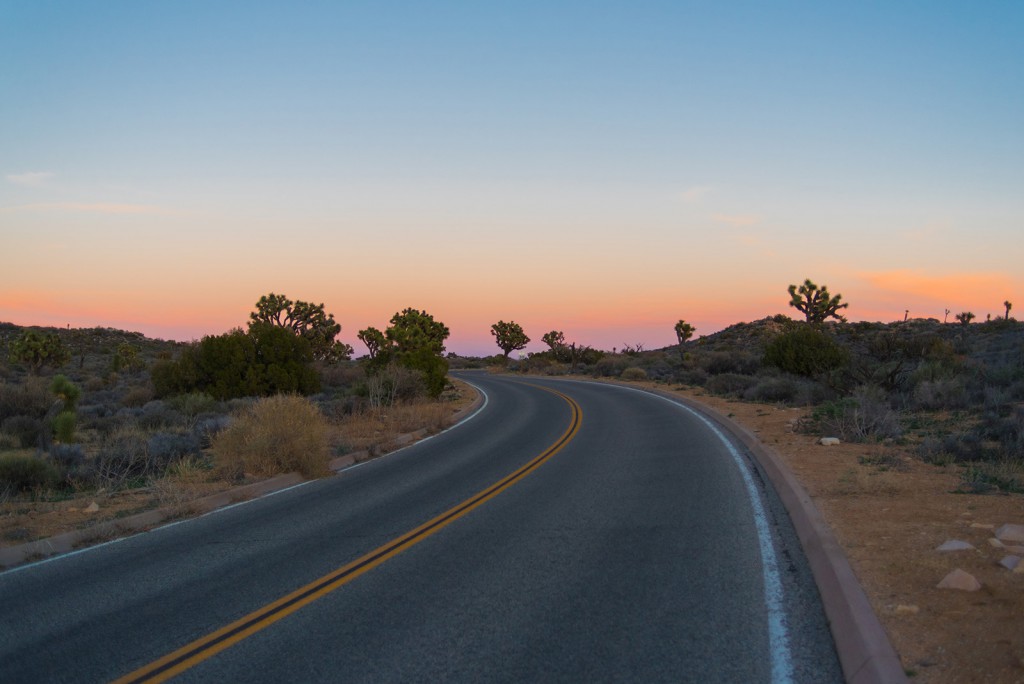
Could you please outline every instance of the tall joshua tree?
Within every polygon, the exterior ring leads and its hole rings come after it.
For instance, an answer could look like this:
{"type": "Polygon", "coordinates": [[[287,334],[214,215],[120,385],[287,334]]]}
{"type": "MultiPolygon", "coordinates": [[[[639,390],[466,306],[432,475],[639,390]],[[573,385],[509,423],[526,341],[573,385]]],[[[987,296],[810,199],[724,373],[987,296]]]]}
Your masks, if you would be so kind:
{"type": "Polygon", "coordinates": [[[1005,315],[1006,320],[1009,320],[1010,312],[1012,308],[1012,304],[1009,300],[1005,300],[1003,304],[1006,312],[1005,315]]]}
{"type": "Polygon", "coordinates": [[[826,285],[818,286],[807,278],[801,286],[791,285],[787,288],[791,298],[789,305],[804,313],[808,324],[819,325],[823,323],[829,318],[834,318],[840,322],[846,322],[845,318],[837,312],[848,307],[848,303],[842,303],[840,293],[834,296],[830,294],[826,285]]]}

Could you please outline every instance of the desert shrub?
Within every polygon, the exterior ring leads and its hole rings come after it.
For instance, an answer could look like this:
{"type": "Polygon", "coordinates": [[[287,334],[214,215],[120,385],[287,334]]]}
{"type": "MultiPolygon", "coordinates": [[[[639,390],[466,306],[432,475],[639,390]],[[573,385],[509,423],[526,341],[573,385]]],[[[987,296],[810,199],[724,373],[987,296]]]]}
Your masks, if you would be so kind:
{"type": "Polygon", "coordinates": [[[83,387],[86,392],[93,393],[103,390],[105,386],[105,381],[101,378],[93,376],[89,378],[84,382],[83,387]]]}
{"type": "Polygon", "coordinates": [[[8,434],[0,430],[0,451],[11,450],[21,448],[20,440],[16,437],[8,434]]]}
{"type": "Polygon", "coordinates": [[[54,402],[54,398],[43,379],[36,377],[30,377],[23,383],[6,383],[0,384],[0,421],[15,416],[28,416],[40,419],[44,417],[54,402]]]}
{"type": "Polygon", "coordinates": [[[67,443],[74,441],[74,437],[77,423],[77,418],[75,413],[70,411],[62,411],[52,420],[52,427],[55,439],[60,442],[67,443]]]}
{"type": "Polygon", "coordinates": [[[58,470],[62,481],[68,484],[85,482],[92,476],[92,472],[86,459],[84,449],[81,444],[54,444],[48,454],[49,460],[58,470]]]}
{"type": "Polygon", "coordinates": [[[185,416],[160,400],[153,400],[144,405],[136,419],[139,426],[149,430],[158,430],[173,427],[183,426],[186,421],[185,416]]]}
{"type": "Polygon", "coordinates": [[[724,374],[714,375],[708,379],[705,385],[706,389],[714,394],[738,396],[757,382],[756,378],[752,376],[730,373],[722,373],[724,374]]]}
{"type": "Polygon", "coordinates": [[[306,399],[293,395],[278,395],[259,400],[232,420],[231,424],[213,439],[213,448],[217,468],[230,477],[249,473],[266,476],[286,472],[297,471],[310,478],[327,474],[327,461],[329,454],[327,442],[328,423],[313,403],[306,399]]]}
{"type": "Polygon", "coordinates": [[[926,437],[917,448],[917,455],[923,462],[935,465],[947,465],[951,463],[955,460],[955,455],[946,450],[945,445],[943,440],[933,437],[926,437]]]}
{"type": "Polygon", "coordinates": [[[992,492],[1015,493],[1024,493],[1024,462],[1017,459],[1001,459],[993,462],[978,462],[967,465],[961,472],[961,482],[960,491],[968,493],[988,493],[992,492]]]}
{"type": "Polygon", "coordinates": [[[53,465],[31,455],[19,454],[0,455],[0,491],[15,492],[22,492],[40,489],[49,489],[54,487],[60,482],[60,473],[53,465]]]}
{"type": "Polygon", "coordinates": [[[800,393],[800,386],[791,378],[775,377],[773,378],[764,378],[746,389],[743,394],[744,399],[752,401],[792,403],[800,393]]]}
{"type": "Polygon", "coordinates": [[[811,326],[800,326],[792,330],[779,334],[767,344],[764,356],[764,362],[786,372],[807,377],[814,377],[823,375],[840,368],[846,362],[848,355],[845,350],[826,333],[811,326]]]}
{"type": "Polygon", "coordinates": [[[812,413],[812,423],[823,432],[850,441],[857,442],[899,437],[902,433],[898,417],[889,405],[886,396],[877,387],[863,386],[854,391],[852,396],[823,404],[812,413]]]}
{"type": "Polygon", "coordinates": [[[592,371],[593,377],[612,377],[621,376],[629,362],[622,357],[609,355],[602,358],[595,363],[592,371]]]}
{"type": "MultiPolygon", "coordinates": [[[[364,380],[365,376],[365,370],[357,363],[341,362],[336,364],[327,366],[320,369],[320,373],[321,383],[324,388],[350,388],[356,386],[364,380]]],[[[504,359],[503,355],[498,355],[498,358],[504,359]]]]}
{"type": "Polygon", "coordinates": [[[153,400],[154,394],[153,390],[149,386],[133,386],[121,397],[121,405],[128,407],[141,407],[153,400]]]}
{"type": "Polygon", "coordinates": [[[45,427],[44,422],[37,418],[25,415],[6,418],[0,426],[4,433],[16,439],[22,448],[29,448],[37,446],[42,438],[45,427]]]}
{"type": "Polygon", "coordinates": [[[221,403],[208,394],[201,392],[190,392],[167,398],[166,403],[169,407],[190,418],[194,418],[204,413],[215,413],[221,411],[221,403]]]}
{"type": "Polygon", "coordinates": [[[149,462],[146,437],[138,428],[124,427],[111,434],[101,447],[95,459],[96,474],[101,481],[112,487],[121,487],[157,474],[157,468],[149,462]]]}
{"type": "Polygon", "coordinates": [[[151,436],[146,443],[148,459],[153,470],[161,473],[166,471],[168,467],[186,457],[198,456],[200,452],[200,440],[195,434],[189,433],[161,432],[151,436]]]}
{"type": "Polygon", "coordinates": [[[635,367],[630,367],[623,370],[620,376],[623,380],[632,381],[637,381],[646,380],[648,377],[647,373],[643,368],[635,367]]]}
{"type": "Polygon", "coordinates": [[[737,351],[723,352],[716,352],[705,354],[699,361],[701,367],[709,374],[714,375],[730,373],[750,375],[755,374],[761,367],[760,360],[752,354],[737,351]]]}
{"type": "Polygon", "coordinates": [[[690,369],[680,369],[675,372],[673,378],[674,381],[685,385],[704,386],[708,381],[709,377],[704,369],[696,368],[690,369]]]}
{"type": "Polygon", "coordinates": [[[967,404],[967,392],[963,381],[958,378],[945,378],[932,381],[922,381],[913,390],[913,405],[919,409],[932,410],[961,408],[967,404]]]}
{"type": "Polygon", "coordinates": [[[408,402],[426,394],[427,388],[425,381],[425,377],[422,372],[392,362],[367,376],[365,386],[365,395],[371,408],[387,407],[403,402],[408,402]]]}
{"type": "Polygon", "coordinates": [[[210,448],[215,437],[230,424],[231,416],[223,415],[204,414],[197,417],[192,432],[198,440],[201,448],[210,448]]]}

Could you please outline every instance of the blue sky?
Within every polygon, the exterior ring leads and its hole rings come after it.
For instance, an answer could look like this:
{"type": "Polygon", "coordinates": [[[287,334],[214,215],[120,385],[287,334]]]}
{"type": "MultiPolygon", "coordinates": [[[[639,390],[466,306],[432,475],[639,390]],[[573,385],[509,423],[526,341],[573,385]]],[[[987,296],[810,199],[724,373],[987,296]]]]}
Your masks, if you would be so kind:
{"type": "Polygon", "coordinates": [[[694,320],[700,332],[785,310],[785,286],[810,276],[851,300],[851,317],[889,320],[913,312],[941,318],[944,306],[995,312],[1022,287],[1024,197],[1024,4],[1017,2],[795,3],[460,3],[0,2],[0,245],[21,256],[0,278],[0,318],[22,323],[116,324],[176,338],[216,333],[241,321],[259,296],[272,290],[327,303],[350,335],[410,305],[452,320],[452,348],[486,352],[489,319],[525,320],[536,334],[558,327],[598,347],[644,340],[648,347],[670,343],[675,319],[694,320]],[[188,301],[207,302],[190,323],[188,301]]]}

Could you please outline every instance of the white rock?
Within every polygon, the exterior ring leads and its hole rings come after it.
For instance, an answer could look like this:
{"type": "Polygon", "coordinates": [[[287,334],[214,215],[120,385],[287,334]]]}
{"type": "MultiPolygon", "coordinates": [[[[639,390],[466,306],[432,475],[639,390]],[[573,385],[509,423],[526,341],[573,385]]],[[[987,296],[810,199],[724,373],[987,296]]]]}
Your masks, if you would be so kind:
{"type": "Polygon", "coordinates": [[[989,545],[995,548],[1004,548],[1005,545],[999,540],[993,537],[988,539],[989,545]]]}
{"type": "Polygon", "coordinates": [[[905,605],[901,604],[896,606],[895,611],[896,614],[919,614],[919,607],[916,605],[905,605]]]}
{"type": "Polygon", "coordinates": [[[100,510],[99,506],[94,500],[90,505],[82,510],[86,513],[94,513],[100,510]]]}
{"type": "Polygon", "coordinates": [[[1016,569],[1020,563],[1021,557],[1014,555],[1008,555],[1001,560],[999,564],[1005,568],[1012,571],[1016,569]]]}
{"type": "Polygon", "coordinates": [[[935,549],[941,552],[949,552],[976,549],[973,545],[967,542],[959,540],[949,540],[935,549]]]}
{"type": "Polygon", "coordinates": [[[958,568],[948,574],[937,586],[937,588],[961,590],[966,591],[977,591],[982,587],[979,581],[972,575],[958,568]]]}
{"type": "Polygon", "coordinates": [[[995,531],[995,536],[1003,542],[1011,542],[1024,543],[1024,525],[1014,524],[1004,524],[995,531]]]}
{"type": "Polygon", "coordinates": [[[824,437],[819,440],[819,444],[825,446],[832,446],[841,444],[841,439],[834,437],[824,437]]]}
{"type": "Polygon", "coordinates": [[[984,524],[975,522],[970,525],[971,528],[987,530],[994,530],[995,526],[991,524],[984,524]]]}

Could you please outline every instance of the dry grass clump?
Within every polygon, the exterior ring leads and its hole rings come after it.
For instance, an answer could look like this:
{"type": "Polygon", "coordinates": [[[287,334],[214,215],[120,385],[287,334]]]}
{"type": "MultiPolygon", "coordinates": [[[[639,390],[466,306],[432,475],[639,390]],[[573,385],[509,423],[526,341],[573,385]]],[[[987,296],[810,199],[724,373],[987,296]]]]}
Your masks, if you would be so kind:
{"type": "Polygon", "coordinates": [[[297,471],[306,477],[319,477],[328,474],[328,424],[318,408],[308,400],[296,395],[277,395],[260,399],[237,415],[228,427],[215,437],[212,444],[216,468],[230,475],[250,474],[264,476],[297,471]]]}
{"type": "Polygon", "coordinates": [[[339,426],[337,432],[337,441],[344,445],[346,451],[367,450],[376,453],[390,451],[394,446],[394,441],[399,435],[424,429],[429,433],[439,432],[449,425],[451,417],[451,408],[448,404],[431,401],[419,401],[407,404],[397,404],[386,408],[376,409],[346,417],[339,426]]]}

